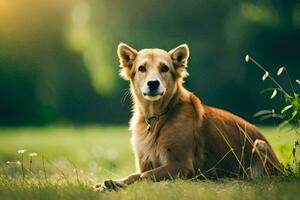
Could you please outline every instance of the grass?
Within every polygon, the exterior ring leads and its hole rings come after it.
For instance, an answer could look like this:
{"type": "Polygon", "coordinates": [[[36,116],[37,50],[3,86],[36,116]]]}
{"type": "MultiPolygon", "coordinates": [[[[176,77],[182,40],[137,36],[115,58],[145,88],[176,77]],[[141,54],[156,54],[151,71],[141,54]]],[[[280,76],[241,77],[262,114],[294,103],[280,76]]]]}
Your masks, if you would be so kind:
{"type": "MultiPolygon", "coordinates": [[[[92,187],[106,178],[119,178],[134,172],[134,159],[129,140],[130,134],[125,126],[91,126],[89,127],[58,127],[36,128],[0,128],[0,199],[157,199],[224,199],[298,199],[300,195],[300,179],[293,177],[276,177],[251,180],[226,180],[200,182],[184,180],[164,181],[157,183],[142,181],[117,192],[95,192],[92,187]],[[25,175],[23,179],[21,166],[16,163],[6,164],[7,160],[13,162],[21,159],[21,154],[16,153],[20,149],[28,149],[24,156],[25,175]],[[30,162],[29,155],[33,151],[39,155],[33,158],[32,169],[29,170],[30,162]]],[[[262,127],[262,131],[270,142],[283,163],[288,162],[294,139],[293,133],[279,132],[274,128],[262,127]]]]}

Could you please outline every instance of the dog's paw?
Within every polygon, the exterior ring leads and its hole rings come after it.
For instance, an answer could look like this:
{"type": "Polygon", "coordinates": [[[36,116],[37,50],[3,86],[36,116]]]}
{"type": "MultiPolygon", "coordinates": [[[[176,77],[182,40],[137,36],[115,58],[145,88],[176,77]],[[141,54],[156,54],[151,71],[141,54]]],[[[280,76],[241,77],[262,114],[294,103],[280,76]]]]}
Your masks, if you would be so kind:
{"type": "Polygon", "coordinates": [[[117,190],[121,188],[124,188],[126,186],[122,181],[118,181],[109,179],[107,179],[101,184],[97,184],[95,188],[98,190],[117,190]]]}

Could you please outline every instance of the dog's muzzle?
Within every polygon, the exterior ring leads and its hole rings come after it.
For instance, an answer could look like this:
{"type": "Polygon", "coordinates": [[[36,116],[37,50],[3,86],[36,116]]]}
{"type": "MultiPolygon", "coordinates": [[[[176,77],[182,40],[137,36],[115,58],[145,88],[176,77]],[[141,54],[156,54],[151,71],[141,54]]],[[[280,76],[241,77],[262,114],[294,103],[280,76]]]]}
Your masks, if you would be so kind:
{"type": "Polygon", "coordinates": [[[142,93],[145,98],[149,100],[156,100],[160,98],[160,97],[164,95],[164,93],[165,89],[161,86],[161,84],[159,80],[149,80],[144,86],[142,89],[142,93]]]}

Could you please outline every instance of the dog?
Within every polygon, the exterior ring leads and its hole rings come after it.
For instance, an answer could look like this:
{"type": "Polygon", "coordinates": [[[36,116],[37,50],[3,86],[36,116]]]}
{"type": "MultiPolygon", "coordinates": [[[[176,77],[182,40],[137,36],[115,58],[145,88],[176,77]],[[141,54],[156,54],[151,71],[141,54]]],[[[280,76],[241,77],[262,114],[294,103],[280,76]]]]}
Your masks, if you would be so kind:
{"type": "Polygon", "coordinates": [[[171,179],[178,177],[185,178],[203,178],[201,179],[228,177],[256,177],[276,175],[281,171],[280,164],[272,148],[266,139],[255,126],[230,112],[202,104],[201,100],[183,86],[184,80],[188,75],[187,66],[189,55],[188,45],[183,44],[167,52],[161,49],[144,49],[139,51],[122,42],[118,45],[118,56],[120,60],[120,75],[126,80],[130,80],[130,87],[133,100],[133,115],[130,122],[130,129],[132,133],[131,141],[135,155],[136,165],[136,173],[132,174],[125,178],[118,180],[107,179],[100,186],[106,189],[118,189],[142,179],[152,179],[156,181],[171,179]]]}

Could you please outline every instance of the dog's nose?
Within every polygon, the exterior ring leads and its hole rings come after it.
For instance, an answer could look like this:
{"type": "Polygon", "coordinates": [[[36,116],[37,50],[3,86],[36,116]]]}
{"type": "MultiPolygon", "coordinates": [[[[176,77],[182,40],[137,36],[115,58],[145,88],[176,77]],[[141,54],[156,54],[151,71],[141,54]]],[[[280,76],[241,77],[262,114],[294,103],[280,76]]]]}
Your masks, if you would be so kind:
{"type": "Polygon", "coordinates": [[[148,81],[147,84],[150,90],[153,91],[157,90],[158,86],[159,88],[160,82],[157,80],[150,80],[152,81],[148,81]]]}

